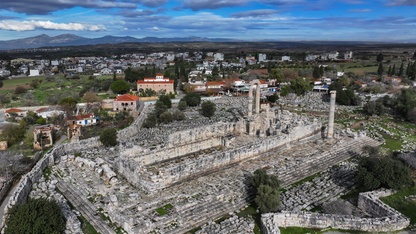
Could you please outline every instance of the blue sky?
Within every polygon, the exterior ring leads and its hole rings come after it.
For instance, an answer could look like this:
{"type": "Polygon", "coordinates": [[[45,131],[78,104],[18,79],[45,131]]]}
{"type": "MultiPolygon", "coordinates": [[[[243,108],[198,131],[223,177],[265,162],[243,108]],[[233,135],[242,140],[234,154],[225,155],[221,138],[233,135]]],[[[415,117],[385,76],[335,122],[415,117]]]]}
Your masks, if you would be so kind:
{"type": "Polygon", "coordinates": [[[68,33],[90,38],[95,38],[107,35],[120,36],[130,36],[141,38],[150,36],[161,37],[181,37],[192,36],[216,38],[232,38],[244,40],[258,40],[265,39],[299,41],[304,40],[337,40],[360,41],[416,41],[416,0],[375,0],[371,1],[357,0],[258,0],[254,1],[244,0],[2,0],[0,6],[0,40],[6,40],[22,38],[46,34],[50,36],[68,33]]]}

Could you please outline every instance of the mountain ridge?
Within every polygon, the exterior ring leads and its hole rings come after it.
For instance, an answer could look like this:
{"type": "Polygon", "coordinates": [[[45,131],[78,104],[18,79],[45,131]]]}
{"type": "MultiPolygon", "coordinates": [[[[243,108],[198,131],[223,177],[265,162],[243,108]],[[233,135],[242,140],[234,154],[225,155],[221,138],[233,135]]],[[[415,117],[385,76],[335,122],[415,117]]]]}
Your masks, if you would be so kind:
{"type": "Polygon", "coordinates": [[[17,39],[0,41],[0,50],[32,49],[43,47],[75,46],[86,45],[108,44],[129,43],[139,43],[141,42],[146,43],[169,42],[238,42],[242,40],[229,39],[227,38],[217,38],[195,37],[179,37],[167,38],[151,37],[137,38],[129,36],[125,36],[121,37],[109,35],[97,38],[87,38],[79,36],[72,34],[62,34],[55,36],[49,36],[45,34],[40,34],[40,35],[32,37],[17,39]]]}

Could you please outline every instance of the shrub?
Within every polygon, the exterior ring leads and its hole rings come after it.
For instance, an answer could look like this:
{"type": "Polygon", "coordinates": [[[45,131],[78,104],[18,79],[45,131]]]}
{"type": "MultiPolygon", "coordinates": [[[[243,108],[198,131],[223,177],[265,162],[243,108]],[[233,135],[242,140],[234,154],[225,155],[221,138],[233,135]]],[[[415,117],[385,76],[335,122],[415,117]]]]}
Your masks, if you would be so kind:
{"type": "Polygon", "coordinates": [[[106,128],[100,135],[100,141],[104,146],[108,147],[117,145],[117,133],[116,129],[112,128],[106,128]]]}
{"type": "Polygon", "coordinates": [[[178,110],[175,110],[172,115],[173,115],[173,120],[180,121],[185,120],[186,117],[184,113],[178,110]]]}
{"type": "Polygon", "coordinates": [[[215,114],[216,108],[216,104],[210,101],[206,101],[201,104],[201,114],[206,117],[211,117],[215,114]]]}
{"type": "Polygon", "coordinates": [[[192,93],[188,93],[181,99],[184,101],[186,101],[187,105],[190,106],[198,106],[201,102],[201,98],[199,94],[195,93],[190,92],[192,93]]]}
{"type": "Polygon", "coordinates": [[[181,100],[178,104],[178,109],[182,111],[186,110],[187,106],[188,106],[187,102],[183,100],[181,100]]]}
{"type": "Polygon", "coordinates": [[[168,111],[166,111],[162,113],[159,118],[160,123],[167,124],[165,123],[169,123],[173,121],[173,117],[171,113],[168,111]]]}
{"type": "Polygon", "coordinates": [[[156,114],[152,112],[153,113],[150,113],[144,121],[143,126],[145,128],[152,128],[156,126],[157,122],[157,118],[156,114]]]}
{"type": "Polygon", "coordinates": [[[14,94],[22,94],[27,92],[27,89],[25,87],[21,86],[18,86],[16,87],[14,92],[16,93],[14,94]]]}
{"type": "Polygon", "coordinates": [[[6,222],[5,234],[22,233],[30,234],[41,233],[63,233],[66,227],[65,223],[65,219],[60,208],[56,202],[43,199],[29,199],[27,203],[23,204],[16,204],[10,209],[7,217],[6,222]]]}

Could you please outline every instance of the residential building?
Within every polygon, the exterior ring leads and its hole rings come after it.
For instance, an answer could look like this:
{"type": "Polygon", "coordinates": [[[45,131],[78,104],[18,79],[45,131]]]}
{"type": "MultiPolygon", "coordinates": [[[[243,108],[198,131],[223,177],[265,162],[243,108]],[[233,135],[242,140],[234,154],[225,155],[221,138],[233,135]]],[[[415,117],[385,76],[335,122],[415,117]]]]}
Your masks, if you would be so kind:
{"type": "Polygon", "coordinates": [[[113,102],[113,111],[137,111],[137,110],[139,106],[139,97],[134,95],[129,94],[125,94],[123,95],[117,96],[115,100],[113,102]]]}
{"type": "Polygon", "coordinates": [[[77,124],[83,126],[89,126],[97,124],[97,117],[94,116],[94,114],[81,114],[83,115],[78,115],[73,117],[73,118],[67,120],[67,124],[69,125],[73,124],[77,124]]]}
{"type": "Polygon", "coordinates": [[[137,90],[139,91],[143,91],[147,89],[151,89],[160,94],[163,94],[174,93],[174,80],[169,79],[168,77],[164,77],[163,74],[156,74],[156,78],[144,78],[144,80],[138,80],[137,83],[137,90]]]}
{"type": "Polygon", "coordinates": [[[260,53],[259,55],[258,53],[258,61],[259,63],[264,62],[268,61],[267,60],[267,58],[266,54],[264,54],[260,53]]]}
{"type": "Polygon", "coordinates": [[[26,117],[27,111],[28,110],[23,110],[15,108],[13,108],[5,110],[5,116],[6,118],[10,118],[14,116],[17,117],[26,117]]]}

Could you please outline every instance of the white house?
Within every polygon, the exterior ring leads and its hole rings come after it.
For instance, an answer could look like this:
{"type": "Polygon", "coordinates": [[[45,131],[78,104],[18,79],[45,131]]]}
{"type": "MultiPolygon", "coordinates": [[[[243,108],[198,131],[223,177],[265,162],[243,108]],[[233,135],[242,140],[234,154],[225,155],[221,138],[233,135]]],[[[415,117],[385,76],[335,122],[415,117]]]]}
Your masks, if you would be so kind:
{"type": "Polygon", "coordinates": [[[102,68],[100,71],[101,74],[104,75],[108,75],[113,73],[112,69],[105,67],[106,68],[102,68]]]}
{"type": "Polygon", "coordinates": [[[259,64],[260,62],[264,62],[267,61],[267,57],[266,54],[259,53],[258,56],[258,60],[259,64]]]}

